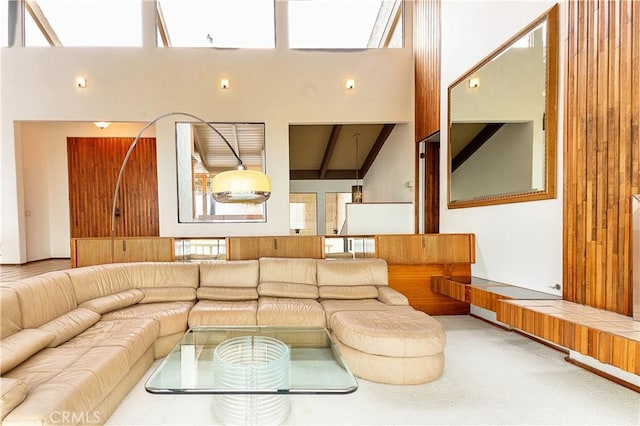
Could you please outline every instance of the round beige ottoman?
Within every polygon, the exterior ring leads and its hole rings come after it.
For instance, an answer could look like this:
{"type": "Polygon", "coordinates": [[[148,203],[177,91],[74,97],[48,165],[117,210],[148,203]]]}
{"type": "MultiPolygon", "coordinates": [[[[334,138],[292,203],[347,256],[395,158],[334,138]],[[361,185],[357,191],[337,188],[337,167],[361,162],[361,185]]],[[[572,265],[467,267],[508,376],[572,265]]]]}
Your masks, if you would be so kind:
{"type": "Polygon", "coordinates": [[[440,377],[444,369],[444,356],[443,352],[446,340],[446,335],[443,327],[438,321],[421,311],[409,310],[391,310],[387,311],[342,311],[334,313],[331,318],[330,325],[335,342],[352,372],[358,377],[376,382],[392,384],[418,384],[430,382],[440,377]]]}

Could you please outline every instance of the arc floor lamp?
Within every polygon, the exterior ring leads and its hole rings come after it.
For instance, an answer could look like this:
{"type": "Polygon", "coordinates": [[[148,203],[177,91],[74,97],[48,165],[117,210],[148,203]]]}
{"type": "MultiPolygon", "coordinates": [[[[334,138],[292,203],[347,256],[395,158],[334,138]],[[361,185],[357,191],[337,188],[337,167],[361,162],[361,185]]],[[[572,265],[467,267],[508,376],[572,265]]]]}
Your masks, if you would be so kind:
{"type": "Polygon", "coordinates": [[[144,126],[135,137],[128,149],[120,168],[115,185],[112,206],[111,218],[112,262],[114,257],[113,241],[115,237],[115,221],[117,209],[117,198],[123,173],[131,155],[143,133],[151,126],[162,119],[171,116],[185,116],[196,120],[206,125],[222,139],[238,161],[237,169],[226,171],[216,174],[212,180],[212,195],[217,202],[226,203],[249,203],[256,204],[264,202],[271,196],[271,182],[267,175],[259,171],[246,169],[240,157],[226,138],[213,125],[196,115],[184,112],[168,112],[155,117],[144,126]]]}

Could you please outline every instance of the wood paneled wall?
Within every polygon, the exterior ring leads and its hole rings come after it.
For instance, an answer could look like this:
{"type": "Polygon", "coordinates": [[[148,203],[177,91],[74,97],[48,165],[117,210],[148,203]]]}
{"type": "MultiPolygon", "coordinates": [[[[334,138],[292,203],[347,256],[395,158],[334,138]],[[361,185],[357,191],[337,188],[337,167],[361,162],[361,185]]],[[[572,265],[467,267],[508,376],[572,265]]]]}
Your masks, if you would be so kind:
{"type": "MultiPolygon", "coordinates": [[[[71,238],[94,237],[106,237],[111,235],[111,218],[113,194],[118,173],[126,152],[132,142],[132,138],[80,138],[68,137],[67,141],[71,238]]],[[[120,214],[116,219],[116,235],[122,237],[159,236],[158,192],[156,166],[156,151],[155,138],[141,138],[129,159],[121,182],[118,203],[120,214]]]]}
{"type": "Polygon", "coordinates": [[[640,191],[640,2],[631,0],[594,1],[568,0],[566,4],[568,29],[565,45],[566,59],[564,137],[564,206],[563,235],[564,241],[563,266],[564,282],[563,299],[628,315],[632,309],[632,283],[631,279],[632,249],[631,195],[640,191]]]}
{"type": "MultiPolygon", "coordinates": [[[[441,31],[440,0],[414,0],[413,5],[414,23],[413,27],[414,35],[413,45],[415,69],[415,137],[417,143],[440,129],[440,114],[441,46],[440,35],[441,31]]],[[[424,178],[425,185],[424,200],[424,233],[439,233],[439,225],[440,149],[438,143],[427,143],[424,159],[420,159],[416,153],[416,182],[420,181],[418,162],[423,160],[425,165],[424,178]]],[[[420,204],[416,198],[416,207],[420,204]]]]}
{"type": "Polygon", "coordinates": [[[413,5],[414,23],[413,28],[414,36],[413,45],[415,68],[415,133],[416,141],[421,141],[440,128],[440,17],[440,0],[414,0],[413,5]]]}

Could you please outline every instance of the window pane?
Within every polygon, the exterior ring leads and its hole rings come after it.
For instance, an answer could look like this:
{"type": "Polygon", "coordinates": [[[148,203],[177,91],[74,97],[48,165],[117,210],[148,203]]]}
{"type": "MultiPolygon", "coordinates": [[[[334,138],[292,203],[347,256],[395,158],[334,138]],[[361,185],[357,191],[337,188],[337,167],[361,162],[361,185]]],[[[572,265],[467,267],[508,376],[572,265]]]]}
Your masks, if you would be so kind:
{"type": "Polygon", "coordinates": [[[25,16],[25,46],[51,46],[47,40],[34,21],[31,16],[27,13],[25,16]]]}
{"type": "Polygon", "coordinates": [[[356,49],[386,47],[397,47],[397,39],[393,46],[389,42],[392,34],[402,27],[402,0],[289,0],[288,4],[289,20],[289,48],[341,49],[356,49]]]}
{"type": "Polygon", "coordinates": [[[317,193],[290,193],[290,235],[317,235],[317,193]]]}
{"type": "Polygon", "coordinates": [[[162,16],[170,43],[168,47],[208,47],[231,48],[275,48],[274,5],[273,0],[158,0],[159,15],[162,16]]]}
{"type": "MultiPolygon", "coordinates": [[[[141,17],[141,0],[38,0],[37,4],[60,42],[62,46],[142,46],[141,17]]],[[[25,28],[27,32],[25,35],[26,45],[38,45],[40,39],[33,31],[39,31],[37,26],[25,28]]]]}
{"type": "MultiPolygon", "coordinates": [[[[203,123],[176,123],[176,145],[178,176],[178,200],[179,222],[262,222],[266,221],[265,204],[218,203],[213,198],[211,191],[212,178],[219,172],[236,168],[237,160],[222,138],[203,123]]],[[[211,123],[225,138],[238,153],[243,163],[248,169],[264,171],[264,123],[211,123]]]]}

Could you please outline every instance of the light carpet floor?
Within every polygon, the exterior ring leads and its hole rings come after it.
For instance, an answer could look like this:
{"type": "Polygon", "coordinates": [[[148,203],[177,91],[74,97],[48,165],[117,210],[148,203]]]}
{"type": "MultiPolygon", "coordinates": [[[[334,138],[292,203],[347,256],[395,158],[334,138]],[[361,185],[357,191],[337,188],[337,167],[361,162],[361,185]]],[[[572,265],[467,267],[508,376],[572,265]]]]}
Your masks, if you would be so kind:
{"type": "MultiPolygon", "coordinates": [[[[291,395],[291,412],[285,424],[292,425],[503,425],[530,424],[603,425],[640,425],[640,394],[609,381],[564,361],[565,354],[545,346],[514,332],[509,332],[469,316],[437,316],[448,332],[445,352],[445,372],[441,378],[429,384],[412,386],[383,385],[359,379],[359,390],[349,395],[291,395]]],[[[150,370],[128,395],[108,421],[106,425],[195,425],[216,424],[210,395],[151,395],[144,390],[144,382],[160,361],[156,361],[150,370]]]]}

